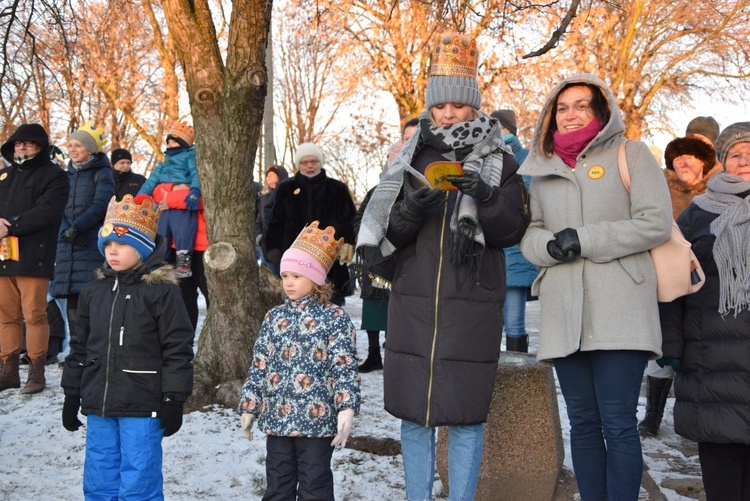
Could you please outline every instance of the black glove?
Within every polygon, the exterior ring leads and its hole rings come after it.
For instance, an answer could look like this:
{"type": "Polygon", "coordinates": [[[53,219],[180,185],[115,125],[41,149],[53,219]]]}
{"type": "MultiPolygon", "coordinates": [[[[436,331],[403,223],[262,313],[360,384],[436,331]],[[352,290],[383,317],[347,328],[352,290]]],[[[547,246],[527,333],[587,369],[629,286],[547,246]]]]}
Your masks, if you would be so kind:
{"type": "Polygon", "coordinates": [[[580,254],[577,254],[572,251],[564,252],[558,245],[555,240],[547,242],[547,250],[550,256],[557,260],[561,262],[570,262],[575,260],[580,254]]]}
{"type": "Polygon", "coordinates": [[[571,228],[566,228],[555,234],[555,242],[562,251],[567,254],[571,252],[575,253],[576,257],[580,256],[581,248],[579,238],[576,230],[571,228]]]}
{"type": "Polygon", "coordinates": [[[161,411],[160,427],[164,429],[163,437],[168,437],[176,433],[181,427],[183,419],[183,403],[170,400],[162,402],[161,411]]]}
{"type": "Polygon", "coordinates": [[[267,251],[266,256],[265,256],[267,261],[275,263],[280,263],[282,256],[280,249],[271,249],[267,251]]]}
{"type": "Polygon", "coordinates": [[[421,221],[426,211],[442,204],[445,198],[443,191],[423,186],[416,190],[406,193],[400,207],[401,214],[406,218],[413,221],[421,221]]]}
{"type": "Polygon", "coordinates": [[[78,412],[80,408],[80,398],[66,395],[64,401],[62,413],[62,422],[65,429],[72,432],[78,430],[83,423],[78,418],[78,412]]]}
{"type": "Polygon", "coordinates": [[[85,236],[81,234],[77,228],[73,225],[62,233],[61,238],[66,241],[76,246],[85,247],[87,242],[85,236]]]}
{"type": "Polygon", "coordinates": [[[484,202],[489,200],[493,193],[493,189],[488,183],[483,180],[478,172],[474,171],[469,171],[463,176],[447,176],[445,179],[455,186],[460,191],[466,195],[470,196],[481,202],[484,202]]]}

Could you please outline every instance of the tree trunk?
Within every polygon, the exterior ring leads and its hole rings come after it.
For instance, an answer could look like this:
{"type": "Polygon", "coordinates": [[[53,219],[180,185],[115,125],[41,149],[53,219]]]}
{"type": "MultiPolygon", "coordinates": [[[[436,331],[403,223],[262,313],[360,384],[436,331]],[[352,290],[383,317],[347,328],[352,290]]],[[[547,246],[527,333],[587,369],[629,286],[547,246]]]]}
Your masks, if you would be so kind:
{"type": "MultiPolygon", "coordinates": [[[[262,172],[265,172],[266,167],[277,162],[275,147],[275,143],[273,122],[274,118],[273,105],[274,98],[273,87],[274,76],[273,67],[272,33],[270,27],[269,29],[266,56],[266,61],[267,81],[271,83],[267,90],[265,99],[264,116],[264,153],[265,165],[262,166],[262,172]]],[[[265,181],[261,178],[261,182],[265,181]]]]}
{"type": "Polygon", "coordinates": [[[263,317],[271,300],[269,292],[260,286],[252,233],[255,211],[255,193],[253,187],[253,167],[262,118],[263,105],[267,86],[264,57],[272,3],[259,0],[234,0],[230,23],[226,65],[222,62],[208,0],[163,0],[164,11],[186,79],[196,137],[197,163],[205,209],[208,237],[211,244],[204,255],[211,303],[201,335],[195,360],[195,378],[194,393],[188,408],[215,402],[235,406],[239,397],[239,389],[252,357],[252,349],[263,317]]]}

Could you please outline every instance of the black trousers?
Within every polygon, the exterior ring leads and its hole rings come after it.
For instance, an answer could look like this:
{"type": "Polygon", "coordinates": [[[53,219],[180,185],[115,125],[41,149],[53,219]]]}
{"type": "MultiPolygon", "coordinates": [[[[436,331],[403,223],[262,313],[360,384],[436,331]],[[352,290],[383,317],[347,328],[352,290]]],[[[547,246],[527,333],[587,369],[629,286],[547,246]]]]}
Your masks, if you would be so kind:
{"type": "Polygon", "coordinates": [[[266,465],[267,487],[262,501],[313,501],[334,501],[333,476],[330,466],[331,459],[334,448],[330,445],[332,438],[312,438],[268,436],[266,446],[267,450],[266,465]]]}
{"type": "Polygon", "coordinates": [[[700,442],[698,448],[705,491],[707,501],[750,501],[750,446],[742,444],[721,444],[700,442]]]}
{"type": "MultiPolygon", "coordinates": [[[[199,316],[198,297],[198,290],[202,293],[205,299],[207,308],[211,305],[210,304],[203,260],[204,251],[194,251],[191,263],[192,276],[179,279],[179,285],[182,293],[182,297],[194,329],[196,328],[199,316]]],[[[172,249],[168,255],[167,262],[174,264],[176,255],[172,249]]]]}

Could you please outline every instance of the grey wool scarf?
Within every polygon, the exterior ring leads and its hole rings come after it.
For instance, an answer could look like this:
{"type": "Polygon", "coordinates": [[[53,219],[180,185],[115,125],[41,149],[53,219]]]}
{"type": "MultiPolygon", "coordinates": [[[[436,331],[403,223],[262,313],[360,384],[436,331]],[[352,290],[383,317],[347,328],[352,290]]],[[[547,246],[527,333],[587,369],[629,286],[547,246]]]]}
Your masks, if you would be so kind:
{"type": "MultiPolygon", "coordinates": [[[[357,242],[358,253],[368,247],[376,247],[383,258],[387,258],[395,251],[395,247],[387,240],[386,235],[391,211],[403,186],[406,173],[411,173],[416,176],[421,175],[410,165],[420,141],[424,141],[423,134],[419,128],[402,149],[375,189],[363,215],[357,242]]],[[[470,146],[468,154],[462,159],[454,159],[462,162],[464,171],[476,171],[492,186],[499,186],[502,177],[503,159],[503,151],[512,152],[503,141],[499,123],[484,112],[480,112],[480,117],[472,121],[454,125],[449,128],[433,128],[435,135],[453,139],[453,145],[459,143],[465,149],[470,146]],[[456,141],[455,136],[451,136],[451,129],[465,128],[467,123],[475,129],[482,130],[481,136],[456,141]]],[[[484,234],[478,220],[477,201],[471,197],[459,193],[456,200],[456,205],[451,218],[450,227],[456,239],[459,227],[471,227],[475,229],[471,238],[476,244],[480,254],[485,245],[484,234]]],[[[420,116],[420,121],[429,120],[429,111],[425,110],[420,116]]],[[[445,156],[453,160],[449,151],[445,156]]]]}
{"type": "Polygon", "coordinates": [[[720,215],[710,224],[710,231],[716,238],[713,248],[713,256],[718,268],[720,283],[720,294],[719,311],[723,317],[733,310],[735,318],[740,311],[750,309],[750,194],[750,181],[745,181],[740,177],[723,172],[714,176],[708,181],[706,193],[695,198],[694,202],[700,208],[708,212],[720,215]]]}

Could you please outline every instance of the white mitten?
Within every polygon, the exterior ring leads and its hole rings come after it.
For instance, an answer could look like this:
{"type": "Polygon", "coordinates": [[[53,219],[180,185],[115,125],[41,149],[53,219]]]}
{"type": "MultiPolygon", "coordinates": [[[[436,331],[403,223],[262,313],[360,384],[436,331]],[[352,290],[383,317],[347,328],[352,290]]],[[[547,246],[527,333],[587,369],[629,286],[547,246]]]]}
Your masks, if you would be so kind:
{"type": "Polygon", "coordinates": [[[330,445],[341,448],[345,447],[348,438],[350,433],[355,410],[351,409],[344,409],[338,413],[338,417],[337,434],[332,441],[330,445]]]}
{"type": "Polygon", "coordinates": [[[254,414],[246,413],[241,413],[241,425],[243,433],[248,440],[252,440],[253,438],[252,431],[252,427],[256,417],[254,414]]]}

